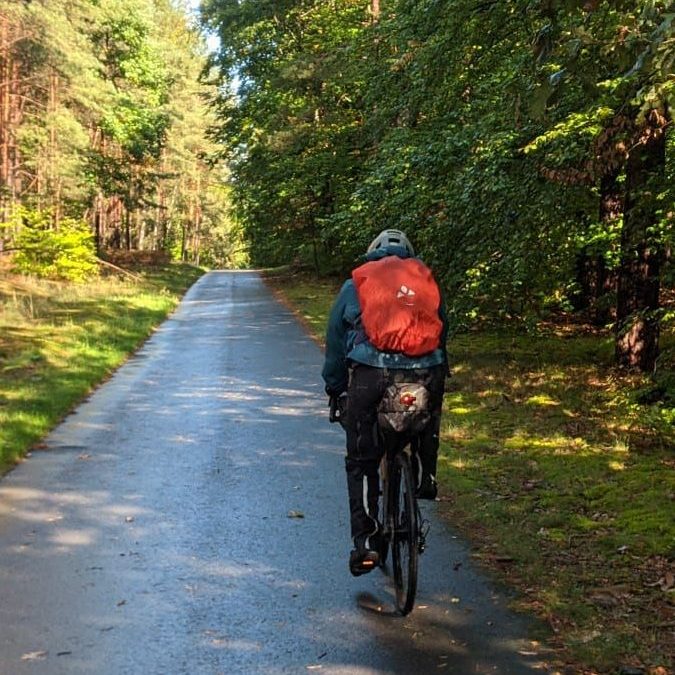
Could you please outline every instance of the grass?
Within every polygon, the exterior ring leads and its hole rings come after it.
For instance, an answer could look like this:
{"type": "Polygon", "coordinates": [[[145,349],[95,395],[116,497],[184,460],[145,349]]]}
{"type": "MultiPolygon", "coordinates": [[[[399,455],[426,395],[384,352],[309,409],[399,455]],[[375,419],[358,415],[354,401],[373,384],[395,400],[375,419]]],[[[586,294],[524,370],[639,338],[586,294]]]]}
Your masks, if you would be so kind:
{"type": "Polygon", "coordinates": [[[85,285],[77,285],[42,281],[3,273],[0,277],[0,474],[17,461],[78,402],[117,367],[141,344],[176,305],[181,295],[204,271],[185,265],[168,265],[154,268],[135,277],[104,277],[85,285]]]}
{"type": "MultiPolygon", "coordinates": [[[[623,374],[612,367],[612,336],[549,324],[533,336],[505,329],[467,333],[453,337],[448,346],[453,376],[447,383],[439,471],[444,511],[474,544],[476,557],[520,592],[519,606],[547,619],[552,628],[560,664],[569,663],[575,673],[615,673],[624,665],[643,666],[646,672],[662,675],[672,672],[675,649],[675,431],[671,403],[638,404],[651,385],[647,378],[623,374]]],[[[289,274],[267,277],[319,339],[323,336],[330,304],[338,287],[337,282],[318,282],[289,274]]],[[[672,350],[673,335],[664,335],[664,345],[672,350]]]]}

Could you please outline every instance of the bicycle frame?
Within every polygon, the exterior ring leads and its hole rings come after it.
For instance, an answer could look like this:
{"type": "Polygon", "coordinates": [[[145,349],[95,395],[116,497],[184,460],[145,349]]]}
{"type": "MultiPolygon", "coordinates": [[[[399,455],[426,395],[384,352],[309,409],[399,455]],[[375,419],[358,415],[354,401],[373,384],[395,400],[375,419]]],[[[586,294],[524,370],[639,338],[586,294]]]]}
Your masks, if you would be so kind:
{"type": "Polygon", "coordinates": [[[381,565],[385,563],[389,549],[391,549],[394,581],[396,590],[396,604],[400,613],[406,615],[413,609],[417,586],[418,556],[424,551],[426,533],[415,491],[411,469],[412,446],[415,440],[407,435],[393,434],[380,434],[386,449],[380,465],[380,473],[382,500],[383,547],[381,553],[381,565]]]}

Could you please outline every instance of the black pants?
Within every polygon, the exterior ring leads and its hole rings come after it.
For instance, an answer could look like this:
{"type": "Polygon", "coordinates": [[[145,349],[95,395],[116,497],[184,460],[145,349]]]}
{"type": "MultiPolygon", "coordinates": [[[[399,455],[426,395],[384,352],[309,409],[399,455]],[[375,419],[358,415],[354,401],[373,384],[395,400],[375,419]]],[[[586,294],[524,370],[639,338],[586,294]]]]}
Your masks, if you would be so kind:
{"type": "Polygon", "coordinates": [[[432,418],[416,444],[422,473],[435,475],[439,442],[439,435],[446,369],[444,365],[420,369],[388,369],[355,364],[350,371],[345,429],[347,449],[346,464],[347,481],[351,519],[351,534],[357,548],[370,547],[369,537],[378,531],[379,464],[384,451],[378,436],[377,419],[377,408],[387,387],[395,383],[422,383],[430,393],[429,405],[432,418]]]}

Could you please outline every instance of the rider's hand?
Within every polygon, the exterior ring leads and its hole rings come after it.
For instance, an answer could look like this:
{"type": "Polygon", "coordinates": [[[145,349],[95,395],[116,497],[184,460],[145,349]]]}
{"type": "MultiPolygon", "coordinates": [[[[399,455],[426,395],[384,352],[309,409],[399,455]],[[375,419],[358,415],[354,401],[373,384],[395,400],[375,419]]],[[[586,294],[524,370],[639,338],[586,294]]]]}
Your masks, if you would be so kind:
{"type": "Polygon", "coordinates": [[[338,394],[332,394],[329,399],[330,415],[330,422],[339,422],[342,424],[346,412],[347,402],[347,392],[344,391],[338,394]]]}

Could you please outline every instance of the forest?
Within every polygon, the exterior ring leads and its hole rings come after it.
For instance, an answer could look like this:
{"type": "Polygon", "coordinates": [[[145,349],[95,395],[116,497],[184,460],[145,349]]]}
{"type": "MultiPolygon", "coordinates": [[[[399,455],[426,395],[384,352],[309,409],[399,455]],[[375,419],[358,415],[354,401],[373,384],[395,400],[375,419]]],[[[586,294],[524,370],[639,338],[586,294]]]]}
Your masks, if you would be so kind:
{"type": "Polygon", "coordinates": [[[97,270],[95,257],[121,250],[157,251],[185,261],[224,264],[228,254],[227,189],[222,171],[209,161],[215,147],[206,134],[214,119],[207,103],[211,87],[200,80],[206,60],[205,41],[187,7],[169,0],[71,0],[27,1],[0,1],[0,252],[15,252],[14,262],[20,271],[77,280],[97,270]]]}
{"type": "Polygon", "coordinates": [[[443,284],[456,330],[489,320],[530,325],[553,313],[578,316],[598,327],[614,327],[616,363],[651,373],[665,362],[658,339],[672,324],[674,180],[672,120],[674,81],[673,3],[657,1],[549,0],[308,1],[204,0],[198,10],[167,0],[37,0],[0,3],[0,248],[20,271],[77,279],[96,271],[98,261],[121,250],[153,251],[174,259],[214,265],[306,265],[322,276],[348,271],[374,234],[387,226],[405,229],[443,284]],[[207,50],[205,34],[218,41],[218,48],[207,50]]]}
{"type": "Polygon", "coordinates": [[[484,320],[528,324],[560,312],[582,317],[592,325],[615,327],[617,363],[650,372],[659,366],[659,333],[672,324],[672,251],[675,177],[672,125],[675,47],[673,3],[650,0],[486,0],[302,1],[204,0],[201,11],[206,27],[219,36],[221,48],[210,58],[220,77],[216,138],[232,174],[233,206],[255,264],[271,265],[296,261],[324,274],[349,270],[377,231],[390,226],[405,230],[444,284],[455,328],[466,328],[484,320]]]}
{"type": "MultiPolygon", "coordinates": [[[[675,647],[675,478],[673,452],[675,429],[675,137],[675,2],[671,0],[0,0],[0,475],[42,445],[42,439],[145,341],[207,269],[256,268],[320,343],[334,294],[379,231],[403,229],[443,287],[451,328],[447,347],[453,375],[447,380],[438,475],[445,517],[469,539],[479,559],[521,593],[520,607],[548,622],[562,672],[669,674],[675,647]]],[[[307,373],[307,383],[319,381],[319,370],[307,373]]],[[[176,356],[171,369],[187,366],[176,356]]]]}

